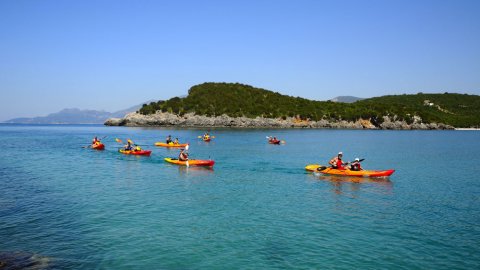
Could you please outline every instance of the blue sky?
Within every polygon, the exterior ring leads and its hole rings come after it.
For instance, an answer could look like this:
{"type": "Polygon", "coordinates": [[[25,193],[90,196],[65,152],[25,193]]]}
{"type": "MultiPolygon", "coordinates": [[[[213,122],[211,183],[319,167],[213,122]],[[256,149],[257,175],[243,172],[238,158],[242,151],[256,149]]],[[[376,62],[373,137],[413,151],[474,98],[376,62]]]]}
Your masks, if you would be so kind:
{"type": "Polygon", "coordinates": [[[15,117],[44,115],[64,108],[101,109],[112,111],[123,109],[152,99],[163,99],[185,94],[191,86],[204,82],[238,82],[277,91],[286,94],[320,100],[325,100],[341,95],[368,97],[392,94],[427,92],[452,92],[480,94],[480,1],[290,1],[268,0],[246,1],[65,1],[0,1],[0,89],[4,101],[0,109],[0,121],[15,117]]]}

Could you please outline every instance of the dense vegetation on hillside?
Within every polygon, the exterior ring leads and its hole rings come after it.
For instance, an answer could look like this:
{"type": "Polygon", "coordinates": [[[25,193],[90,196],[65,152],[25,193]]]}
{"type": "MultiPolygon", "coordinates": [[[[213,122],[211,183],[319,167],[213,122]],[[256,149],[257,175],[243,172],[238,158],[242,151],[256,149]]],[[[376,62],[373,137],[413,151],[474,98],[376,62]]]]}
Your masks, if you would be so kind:
{"type": "Polygon", "coordinates": [[[273,118],[297,117],[304,119],[318,120],[322,119],[331,120],[345,120],[354,121],[360,118],[367,119],[373,119],[379,123],[383,120],[383,116],[389,116],[412,123],[414,115],[422,117],[423,122],[429,123],[433,122],[449,124],[458,127],[480,127],[480,96],[461,94],[427,94],[384,96],[361,100],[350,104],[327,101],[314,101],[298,97],[292,97],[242,84],[234,83],[204,83],[192,87],[187,97],[183,98],[176,97],[165,101],[161,101],[144,104],[139,112],[143,114],[151,114],[157,111],[170,112],[181,115],[188,112],[194,112],[201,115],[214,116],[225,114],[234,117],[244,116],[252,118],[258,116],[273,118]]]}

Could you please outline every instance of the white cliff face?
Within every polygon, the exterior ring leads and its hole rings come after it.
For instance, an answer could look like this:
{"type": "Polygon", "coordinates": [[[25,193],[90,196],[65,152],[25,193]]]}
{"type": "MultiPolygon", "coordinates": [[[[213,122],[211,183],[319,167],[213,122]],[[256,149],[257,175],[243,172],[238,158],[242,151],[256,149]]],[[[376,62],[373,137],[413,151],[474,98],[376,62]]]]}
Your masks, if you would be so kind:
{"type": "Polygon", "coordinates": [[[439,123],[432,123],[426,124],[421,122],[421,119],[415,117],[413,124],[408,124],[404,121],[394,120],[387,116],[383,118],[384,121],[379,125],[375,126],[368,120],[361,119],[354,122],[341,120],[337,121],[320,120],[318,121],[303,121],[293,118],[277,119],[258,117],[254,118],[240,117],[230,117],[226,115],[211,117],[189,113],[182,116],[170,113],[157,111],[157,113],[149,115],[144,115],[137,113],[129,113],[123,118],[111,118],[106,121],[104,125],[115,126],[169,126],[192,127],[228,127],[251,128],[327,128],[350,129],[453,129],[453,127],[439,123]]]}

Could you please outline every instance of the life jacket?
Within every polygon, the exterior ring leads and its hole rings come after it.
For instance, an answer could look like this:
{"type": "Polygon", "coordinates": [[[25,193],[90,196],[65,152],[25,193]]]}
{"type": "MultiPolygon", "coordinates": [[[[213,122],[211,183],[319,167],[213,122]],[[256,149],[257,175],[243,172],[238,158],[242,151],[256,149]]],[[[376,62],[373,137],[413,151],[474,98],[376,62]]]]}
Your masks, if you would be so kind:
{"type": "Polygon", "coordinates": [[[362,169],[360,164],[359,162],[355,162],[350,165],[350,169],[354,171],[360,171],[362,169]]]}
{"type": "Polygon", "coordinates": [[[180,153],[179,158],[179,160],[184,161],[188,160],[188,155],[185,153],[180,153]]]}

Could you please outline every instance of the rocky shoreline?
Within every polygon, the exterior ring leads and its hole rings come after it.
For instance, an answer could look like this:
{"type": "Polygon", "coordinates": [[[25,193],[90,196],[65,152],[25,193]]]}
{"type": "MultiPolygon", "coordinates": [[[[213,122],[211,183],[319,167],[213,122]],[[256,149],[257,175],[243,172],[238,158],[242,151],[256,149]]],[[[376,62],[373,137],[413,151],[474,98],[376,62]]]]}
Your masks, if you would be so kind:
{"type": "Polygon", "coordinates": [[[225,127],[248,128],[311,128],[354,129],[375,129],[398,130],[439,130],[454,129],[454,127],[440,123],[423,123],[419,117],[414,117],[413,123],[409,124],[407,122],[398,120],[394,117],[384,116],[383,121],[379,124],[369,119],[361,119],[354,122],[350,121],[330,121],[324,120],[314,121],[300,120],[295,118],[277,119],[258,117],[254,118],[240,117],[230,117],[226,115],[211,117],[189,113],[182,116],[165,112],[159,112],[149,115],[144,115],[134,112],[128,114],[123,118],[110,118],[104,124],[108,126],[127,126],[134,127],[139,126],[146,127],[150,126],[163,127],[169,127],[173,126],[180,127],[195,127],[202,128],[225,127]]]}

